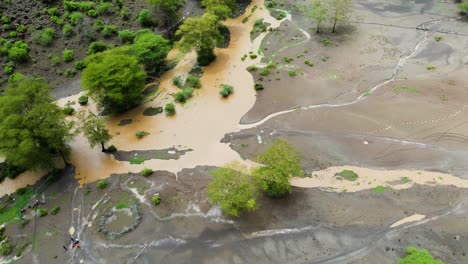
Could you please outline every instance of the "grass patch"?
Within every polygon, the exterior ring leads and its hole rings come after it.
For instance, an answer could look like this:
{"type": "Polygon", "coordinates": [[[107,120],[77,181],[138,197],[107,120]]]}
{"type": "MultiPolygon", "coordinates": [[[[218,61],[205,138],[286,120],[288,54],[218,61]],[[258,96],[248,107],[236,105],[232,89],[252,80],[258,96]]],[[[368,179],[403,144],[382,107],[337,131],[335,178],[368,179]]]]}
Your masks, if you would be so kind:
{"type": "Polygon", "coordinates": [[[405,177],[401,178],[401,179],[403,183],[407,183],[411,181],[410,178],[406,177],[405,177]]]}
{"type": "Polygon", "coordinates": [[[127,204],[123,203],[120,203],[116,205],[115,208],[115,209],[119,210],[124,209],[128,207],[127,204]]]}
{"type": "Polygon", "coordinates": [[[96,186],[98,189],[102,189],[106,188],[108,184],[107,181],[103,180],[99,180],[96,185],[96,186]]]}
{"type": "Polygon", "coordinates": [[[135,156],[130,159],[130,164],[136,165],[144,163],[145,159],[141,157],[137,156],[135,156]]]}
{"type": "Polygon", "coordinates": [[[396,86],[398,87],[394,87],[392,91],[396,94],[401,94],[399,93],[404,92],[414,94],[422,92],[419,89],[405,86],[396,86]]]}
{"type": "Polygon", "coordinates": [[[375,193],[383,193],[385,191],[385,187],[380,185],[378,186],[375,187],[375,189],[374,187],[372,191],[375,193]]]}
{"type": "Polygon", "coordinates": [[[28,188],[23,188],[18,190],[15,198],[15,204],[10,207],[4,210],[0,215],[0,225],[4,223],[8,222],[15,218],[18,214],[19,211],[26,206],[33,195],[35,191],[30,187],[26,187],[28,188]]]}
{"type": "Polygon", "coordinates": [[[296,70],[290,70],[289,69],[288,74],[290,77],[295,77],[297,74],[296,70]]]}
{"type": "Polygon", "coordinates": [[[320,41],[323,46],[328,46],[332,44],[332,41],[327,37],[325,37],[320,40],[320,41]]]}
{"type": "Polygon", "coordinates": [[[161,201],[161,199],[159,195],[160,194],[157,194],[153,196],[152,199],[152,204],[155,206],[159,205],[161,201]]]}
{"type": "Polygon", "coordinates": [[[153,170],[149,168],[146,168],[142,170],[139,174],[144,177],[147,177],[153,174],[153,170]]]}
{"type": "Polygon", "coordinates": [[[339,176],[346,180],[350,181],[354,181],[358,179],[359,175],[353,171],[351,170],[343,170],[335,175],[335,176],[339,176]]]}

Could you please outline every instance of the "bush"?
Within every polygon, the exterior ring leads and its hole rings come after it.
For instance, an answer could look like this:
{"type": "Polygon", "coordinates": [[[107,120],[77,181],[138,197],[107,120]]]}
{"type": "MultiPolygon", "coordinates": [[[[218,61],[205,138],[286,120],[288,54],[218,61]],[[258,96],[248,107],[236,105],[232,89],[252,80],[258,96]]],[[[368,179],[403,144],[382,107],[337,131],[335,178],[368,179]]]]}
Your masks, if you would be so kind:
{"type": "Polygon", "coordinates": [[[213,49],[209,49],[209,48],[207,49],[203,49],[198,51],[197,54],[197,61],[200,66],[206,66],[216,59],[216,56],[213,49]]]}
{"type": "Polygon", "coordinates": [[[289,63],[293,61],[294,59],[293,58],[285,57],[283,58],[286,63],[289,63]]]}
{"type": "Polygon", "coordinates": [[[264,76],[268,76],[270,74],[270,70],[267,68],[262,69],[259,73],[259,75],[264,76]]]}
{"type": "Polygon", "coordinates": [[[90,17],[94,18],[98,16],[98,12],[96,10],[92,9],[91,9],[87,11],[87,15],[90,17]]]}
{"type": "Polygon", "coordinates": [[[76,61],[75,64],[75,69],[78,70],[83,70],[86,66],[86,65],[83,61],[79,60],[80,61],[76,61]]]}
{"type": "Polygon", "coordinates": [[[328,46],[332,44],[332,41],[327,37],[323,38],[319,41],[323,44],[321,45],[328,46]]]}
{"type": "Polygon", "coordinates": [[[131,31],[126,29],[118,32],[118,36],[121,42],[124,43],[133,43],[135,36],[134,32],[131,31]]]}
{"type": "Polygon", "coordinates": [[[250,65],[252,66],[248,66],[247,69],[248,71],[252,72],[257,70],[257,67],[254,65],[250,65]]]}
{"type": "Polygon", "coordinates": [[[314,63],[308,60],[304,61],[305,64],[311,67],[315,66],[314,65],[314,63]]]}
{"type": "Polygon", "coordinates": [[[98,9],[99,14],[102,14],[111,13],[112,3],[106,2],[100,2],[102,3],[98,6],[97,10],[98,9]]]}
{"type": "Polygon", "coordinates": [[[11,63],[7,64],[4,68],[3,72],[7,75],[9,75],[13,73],[14,69],[14,64],[9,64],[11,63]]]}
{"type": "Polygon", "coordinates": [[[426,70],[435,70],[436,68],[436,67],[432,65],[428,65],[427,67],[426,65],[426,70]]]}
{"type": "Polygon", "coordinates": [[[16,31],[20,33],[25,33],[27,29],[26,30],[26,26],[22,25],[18,25],[20,26],[17,26],[16,31]]]}
{"type": "Polygon", "coordinates": [[[155,206],[159,205],[161,201],[161,199],[159,195],[160,194],[157,194],[153,196],[152,199],[152,204],[155,206]]]}
{"type": "Polygon", "coordinates": [[[181,103],[185,103],[187,100],[193,96],[193,89],[191,88],[186,88],[181,91],[175,94],[174,96],[176,101],[180,102],[181,103]]]}
{"type": "Polygon", "coordinates": [[[152,15],[150,10],[146,9],[142,9],[139,14],[138,16],[138,20],[141,26],[146,27],[150,27],[153,25],[153,21],[151,18],[152,15]]]}
{"type": "Polygon", "coordinates": [[[180,76],[175,76],[174,78],[173,76],[172,82],[174,85],[180,88],[184,85],[182,79],[182,77],[180,76]]]}
{"type": "Polygon", "coordinates": [[[95,41],[97,42],[92,42],[89,47],[87,53],[88,55],[93,54],[100,52],[101,52],[107,49],[107,47],[105,43],[101,41],[95,41]]]}
{"type": "Polygon", "coordinates": [[[38,31],[34,33],[33,38],[33,42],[37,44],[46,47],[44,46],[49,46],[53,41],[55,37],[55,33],[54,29],[50,28],[47,28],[42,31],[38,31]]]}
{"type": "Polygon", "coordinates": [[[48,14],[52,16],[55,15],[55,16],[59,15],[59,11],[58,8],[54,7],[48,9],[48,14]]]}
{"type": "Polygon", "coordinates": [[[175,106],[173,103],[168,103],[167,105],[166,103],[164,110],[167,116],[172,116],[176,113],[175,106]]]}
{"type": "Polygon", "coordinates": [[[126,7],[125,7],[121,9],[120,14],[124,20],[128,20],[130,16],[129,17],[128,11],[126,7]]]}
{"type": "Polygon", "coordinates": [[[9,38],[16,38],[17,37],[17,33],[14,31],[13,31],[9,33],[9,38]]]}
{"type": "Polygon", "coordinates": [[[139,139],[140,139],[148,135],[149,135],[149,133],[145,131],[137,131],[135,134],[135,136],[139,139]]]}
{"type": "Polygon", "coordinates": [[[419,250],[416,248],[409,246],[406,250],[406,254],[404,258],[400,259],[399,258],[398,264],[444,264],[444,262],[440,260],[434,259],[433,257],[427,250],[423,249],[419,250]]]}
{"type": "Polygon", "coordinates": [[[66,70],[64,74],[65,77],[68,78],[74,77],[77,73],[77,72],[74,68],[70,68],[66,70]]]}
{"type": "Polygon", "coordinates": [[[74,26],[82,23],[83,21],[83,14],[79,12],[74,12],[70,14],[70,23],[74,26]]]}
{"type": "Polygon", "coordinates": [[[439,42],[444,38],[441,36],[434,36],[434,40],[437,42],[439,42]]]}
{"type": "Polygon", "coordinates": [[[73,34],[73,30],[71,25],[70,24],[66,24],[63,26],[62,33],[63,35],[68,38],[72,36],[73,34]]]}
{"type": "Polygon", "coordinates": [[[29,57],[28,52],[29,52],[29,48],[27,44],[21,41],[16,41],[13,45],[8,51],[8,55],[9,59],[15,62],[22,62],[26,61],[29,57]]]}
{"type": "Polygon", "coordinates": [[[288,72],[289,76],[294,77],[298,74],[297,73],[296,70],[289,70],[288,72]]]}
{"type": "Polygon", "coordinates": [[[66,49],[68,48],[64,49],[62,53],[62,57],[65,62],[69,62],[73,60],[74,58],[74,51],[70,49],[66,49]]]}
{"type": "Polygon", "coordinates": [[[221,89],[220,93],[224,99],[225,98],[226,98],[233,92],[234,88],[233,86],[226,84],[222,84],[221,86],[222,90],[221,89]]]}
{"type": "Polygon", "coordinates": [[[254,88],[256,90],[263,90],[264,88],[263,84],[261,83],[257,83],[259,82],[255,83],[254,88]]]}
{"type": "Polygon", "coordinates": [[[254,54],[249,54],[250,59],[255,59],[259,56],[258,55],[254,54]]]}
{"type": "Polygon", "coordinates": [[[48,215],[48,213],[47,209],[40,208],[38,211],[39,218],[40,217],[44,217],[48,215]]]}
{"type": "Polygon", "coordinates": [[[101,19],[97,19],[94,24],[93,27],[95,31],[100,32],[103,30],[104,26],[105,26],[103,21],[101,19]]]}
{"type": "Polygon", "coordinates": [[[56,16],[51,16],[51,22],[57,25],[59,25],[63,24],[64,21],[63,20],[56,16]]]}
{"type": "Polygon", "coordinates": [[[10,240],[6,239],[0,244],[0,254],[3,256],[7,256],[11,254],[13,250],[13,245],[8,241],[10,240]]]}
{"type": "Polygon", "coordinates": [[[67,106],[63,108],[64,115],[65,114],[70,116],[73,115],[75,113],[75,109],[74,108],[70,106],[67,106]]]}
{"type": "Polygon", "coordinates": [[[85,96],[83,95],[78,98],[78,103],[83,106],[86,105],[87,105],[89,97],[88,99],[88,96],[85,96]]]}
{"type": "Polygon", "coordinates": [[[51,211],[51,215],[55,215],[60,211],[60,207],[58,206],[54,207],[51,211]]]}
{"type": "Polygon", "coordinates": [[[103,35],[105,38],[109,38],[117,34],[118,30],[117,26],[113,25],[105,25],[102,31],[103,35]]]}
{"type": "Polygon", "coordinates": [[[198,77],[189,75],[186,80],[186,85],[191,88],[199,88],[201,87],[201,83],[199,78],[198,77]]]}
{"type": "Polygon", "coordinates": [[[113,145],[112,145],[108,147],[107,150],[108,153],[113,153],[117,151],[117,148],[113,145]]]}
{"type": "Polygon", "coordinates": [[[99,180],[96,185],[96,186],[98,189],[102,189],[106,188],[108,184],[106,180],[99,180]]]}
{"type": "Polygon", "coordinates": [[[153,170],[149,168],[146,168],[142,170],[139,174],[144,177],[147,177],[153,174],[153,170]]]}
{"type": "Polygon", "coordinates": [[[57,66],[60,62],[60,57],[56,55],[49,55],[49,57],[51,60],[51,66],[53,67],[57,66]]]}
{"type": "Polygon", "coordinates": [[[460,3],[459,2],[458,7],[461,11],[461,13],[465,13],[464,14],[468,13],[468,2],[466,1],[464,1],[460,3]]]}
{"type": "Polygon", "coordinates": [[[359,176],[358,174],[351,170],[344,170],[340,172],[335,175],[343,178],[349,181],[356,181],[359,176]]]}

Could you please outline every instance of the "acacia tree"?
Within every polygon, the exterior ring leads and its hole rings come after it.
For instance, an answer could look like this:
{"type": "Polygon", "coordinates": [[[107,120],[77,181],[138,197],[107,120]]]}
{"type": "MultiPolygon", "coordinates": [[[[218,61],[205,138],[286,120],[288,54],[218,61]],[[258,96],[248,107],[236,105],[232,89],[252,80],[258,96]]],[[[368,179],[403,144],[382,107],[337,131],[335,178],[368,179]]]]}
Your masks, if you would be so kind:
{"type": "Polygon", "coordinates": [[[176,32],[176,36],[181,37],[178,45],[181,50],[188,51],[195,49],[198,56],[197,60],[200,65],[205,66],[211,63],[217,56],[213,53],[217,43],[223,39],[223,38],[219,30],[219,21],[217,16],[206,12],[202,17],[192,18],[186,19],[176,32]]]}
{"type": "Polygon", "coordinates": [[[316,28],[316,32],[320,34],[320,27],[323,21],[327,20],[329,9],[328,11],[328,6],[325,0],[312,0],[310,6],[307,10],[307,16],[315,21],[317,25],[316,28]]]}
{"type": "Polygon", "coordinates": [[[237,7],[237,3],[233,0],[202,0],[201,2],[201,6],[206,8],[207,13],[210,13],[216,15],[220,20],[224,20],[232,16],[234,11],[237,7]]]}
{"type": "Polygon", "coordinates": [[[169,23],[175,19],[179,18],[179,11],[181,7],[185,4],[185,0],[147,0],[148,4],[149,4],[157,8],[164,14],[166,23],[169,23]]]}
{"type": "Polygon", "coordinates": [[[113,137],[109,133],[102,118],[100,118],[91,112],[87,113],[81,112],[79,116],[81,123],[81,130],[87,139],[89,143],[92,148],[100,143],[102,152],[106,152],[105,144],[113,137]]]}
{"type": "Polygon", "coordinates": [[[303,174],[300,163],[300,158],[298,154],[298,150],[294,148],[285,141],[283,140],[276,140],[274,144],[257,157],[258,162],[265,165],[254,170],[253,171],[253,175],[257,180],[261,189],[269,196],[276,198],[281,198],[291,193],[290,178],[294,176],[302,176],[303,174]]]}
{"type": "Polygon", "coordinates": [[[8,164],[26,169],[49,169],[55,167],[54,160],[60,156],[67,165],[70,152],[70,148],[67,143],[71,138],[71,132],[72,124],[66,121],[63,112],[59,107],[52,103],[53,100],[49,90],[49,86],[43,78],[24,77],[16,81],[11,82],[7,85],[4,96],[0,96],[0,154],[5,157],[8,164]]]}
{"type": "Polygon", "coordinates": [[[335,31],[336,26],[338,23],[342,23],[348,20],[350,15],[353,11],[351,7],[353,0],[329,0],[328,3],[329,7],[328,8],[330,12],[330,19],[333,24],[332,32],[334,33],[335,31]]]}
{"type": "Polygon", "coordinates": [[[253,211],[257,209],[256,196],[256,187],[252,179],[248,174],[246,167],[238,163],[230,163],[211,172],[214,180],[207,185],[207,193],[209,201],[219,205],[223,211],[229,215],[237,217],[244,211],[253,211]]]}
{"type": "Polygon", "coordinates": [[[110,50],[95,54],[87,59],[87,67],[83,70],[82,79],[82,88],[103,108],[111,112],[122,112],[131,108],[138,104],[143,98],[142,93],[145,88],[146,73],[139,64],[138,59],[129,54],[126,54],[119,49],[112,49],[110,50]]]}

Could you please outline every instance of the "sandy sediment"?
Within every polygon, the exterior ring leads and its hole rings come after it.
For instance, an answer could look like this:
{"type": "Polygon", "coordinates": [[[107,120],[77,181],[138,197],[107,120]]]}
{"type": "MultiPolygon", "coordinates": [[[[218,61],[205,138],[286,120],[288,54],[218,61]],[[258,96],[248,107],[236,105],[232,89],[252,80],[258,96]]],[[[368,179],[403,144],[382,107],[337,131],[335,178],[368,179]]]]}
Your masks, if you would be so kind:
{"type": "Polygon", "coordinates": [[[419,221],[425,218],[427,216],[419,214],[418,214],[414,214],[410,216],[400,220],[394,223],[389,227],[391,228],[396,227],[404,224],[412,222],[419,221]]]}
{"type": "Polygon", "coordinates": [[[441,185],[449,185],[461,188],[468,188],[468,181],[449,174],[434,172],[415,170],[381,170],[366,168],[351,166],[335,166],[322,170],[313,172],[310,178],[293,178],[291,182],[293,186],[305,188],[320,188],[329,191],[340,192],[344,191],[349,192],[356,192],[373,188],[380,186],[389,187],[393,189],[406,189],[411,187],[415,184],[428,185],[432,186],[441,185]],[[354,181],[350,181],[336,176],[336,174],[344,170],[352,170],[360,176],[354,181]]]}

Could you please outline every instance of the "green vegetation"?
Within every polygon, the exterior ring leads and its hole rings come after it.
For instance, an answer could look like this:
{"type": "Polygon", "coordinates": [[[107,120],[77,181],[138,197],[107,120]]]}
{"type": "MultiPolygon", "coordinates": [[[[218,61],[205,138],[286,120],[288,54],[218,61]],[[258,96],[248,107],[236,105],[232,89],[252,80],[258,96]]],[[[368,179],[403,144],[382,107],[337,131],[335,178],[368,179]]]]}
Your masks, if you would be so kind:
{"type": "Polygon", "coordinates": [[[190,98],[193,96],[193,89],[191,88],[184,88],[179,92],[175,94],[174,93],[174,97],[177,102],[184,103],[190,98]]]}
{"type": "Polygon", "coordinates": [[[66,37],[68,38],[72,36],[73,34],[73,27],[69,24],[65,24],[62,29],[62,34],[66,37]]]}
{"type": "Polygon", "coordinates": [[[106,180],[99,180],[96,185],[96,186],[98,189],[102,189],[106,188],[108,184],[106,180]]]}
{"type": "Polygon", "coordinates": [[[100,118],[91,112],[87,113],[82,112],[79,116],[81,123],[80,130],[84,135],[87,139],[92,149],[96,145],[101,145],[101,152],[107,152],[105,145],[112,137],[109,133],[108,129],[105,126],[104,119],[100,118]]]}
{"type": "Polygon", "coordinates": [[[458,4],[458,8],[459,8],[462,14],[467,14],[468,12],[468,1],[464,1],[458,4]]]}
{"type": "Polygon", "coordinates": [[[290,70],[289,69],[288,74],[290,77],[295,77],[297,74],[296,70],[290,70]]]}
{"type": "Polygon", "coordinates": [[[234,11],[238,8],[237,4],[235,0],[202,0],[201,2],[201,6],[206,8],[206,12],[217,16],[220,20],[224,20],[232,16],[234,11]]]}
{"type": "Polygon", "coordinates": [[[321,39],[320,42],[321,42],[323,46],[328,46],[332,44],[332,41],[327,37],[325,37],[321,39]]]}
{"type": "Polygon", "coordinates": [[[404,177],[400,179],[404,182],[402,183],[407,183],[411,181],[409,177],[404,177]]]}
{"type": "Polygon", "coordinates": [[[182,38],[178,43],[179,48],[184,51],[196,50],[198,56],[197,61],[201,66],[205,66],[211,63],[216,57],[214,53],[214,48],[216,47],[217,43],[223,40],[223,38],[219,30],[220,25],[217,16],[206,12],[202,17],[190,18],[185,19],[183,23],[176,32],[176,36],[182,38]]]}
{"type": "Polygon", "coordinates": [[[79,12],[74,12],[70,14],[70,17],[69,15],[71,25],[75,26],[82,23],[83,21],[83,14],[79,12]]]}
{"type": "Polygon", "coordinates": [[[17,41],[10,47],[6,48],[8,56],[9,59],[14,62],[23,62],[27,61],[29,57],[28,52],[29,54],[29,46],[25,43],[21,41],[17,41]]]}
{"type": "Polygon", "coordinates": [[[3,256],[7,256],[11,254],[13,250],[14,246],[9,240],[8,238],[7,238],[0,242],[0,254],[3,256]]]}
{"type": "Polygon", "coordinates": [[[184,84],[181,76],[176,76],[172,78],[172,83],[179,88],[183,88],[182,87],[184,84]]]}
{"type": "Polygon", "coordinates": [[[424,249],[418,250],[417,248],[413,247],[409,246],[411,247],[407,247],[405,257],[398,260],[398,264],[444,264],[444,262],[440,260],[434,259],[434,258],[428,251],[424,249]]]}
{"type": "Polygon", "coordinates": [[[313,20],[316,24],[316,32],[320,34],[321,25],[328,20],[332,25],[332,32],[335,32],[337,25],[348,21],[350,15],[353,11],[351,7],[353,0],[312,0],[310,4],[306,9],[306,15],[313,20]]]}
{"type": "Polygon", "coordinates": [[[142,170],[139,174],[144,177],[148,177],[153,174],[153,170],[149,168],[146,168],[142,170]]]}
{"type": "Polygon", "coordinates": [[[12,220],[16,217],[18,216],[18,212],[27,205],[34,193],[34,189],[31,187],[25,187],[27,188],[18,189],[16,193],[15,198],[14,204],[11,205],[0,213],[0,225],[1,225],[8,222],[12,220]]]}
{"type": "Polygon", "coordinates": [[[136,165],[143,164],[145,160],[144,158],[137,156],[135,156],[130,159],[130,164],[136,165]]]}
{"type": "Polygon", "coordinates": [[[295,59],[287,57],[286,57],[282,58],[284,59],[285,63],[289,63],[293,61],[295,59]]]}
{"type": "Polygon", "coordinates": [[[248,71],[252,72],[257,70],[257,66],[255,65],[250,65],[252,66],[248,66],[247,69],[248,71]]]}
{"type": "Polygon", "coordinates": [[[329,12],[327,3],[323,0],[311,0],[311,4],[309,8],[308,7],[306,12],[307,16],[316,22],[316,33],[320,33],[320,28],[322,23],[328,18],[328,14],[329,12]]]}
{"type": "Polygon", "coordinates": [[[358,179],[359,175],[353,171],[351,170],[343,170],[335,175],[335,176],[339,176],[349,181],[354,181],[358,179]]]}
{"type": "Polygon", "coordinates": [[[100,41],[96,41],[91,43],[87,52],[87,54],[94,54],[96,53],[105,51],[107,48],[106,44],[104,42],[100,41]]]}
{"type": "Polygon", "coordinates": [[[185,85],[190,88],[201,88],[201,83],[199,78],[195,76],[190,75],[186,78],[185,83],[185,85]]]}
{"type": "Polygon", "coordinates": [[[115,208],[115,209],[119,210],[124,209],[128,207],[127,204],[123,203],[120,203],[116,205],[115,208]]]}
{"type": "Polygon", "coordinates": [[[268,76],[270,73],[270,69],[266,68],[265,68],[261,70],[260,69],[259,75],[262,76],[268,76]]]}
{"type": "Polygon", "coordinates": [[[142,9],[139,14],[138,16],[138,20],[141,26],[144,27],[150,27],[154,25],[154,21],[152,19],[152,14],[150,10],[146,9],[142,9]]]}
{"type": "Polygon", "coordinates": [[[118,30],[117,26],[113,25],[107,25],[103,27],[102,32],[102,33],[105,38],[109,38],[114,36],[117,35],[118,31],[118,30]]]}
{"type": "Polygon", "coordinates": [[[305,60],[304,63],[309,66],[312,67],[314,66],[314,63],[308,60],[305,60]]]}
{"type": "Polygon", "coordinates": [[[75,109],[72,107],[68,105],[63,108],[63,113],[66,115],[70,116],[74,114],[75,113],[75,109]]]}
{"type": "Polygon", "coordinates": [[[160,204],[161,200],[160,196],[158,195],[160,194],[157,194],[153,196],[151,200],[153,205],[156,206],[160,204]]]}
{"type": "Polygon", "coordinates": [[[303,177],[303,173],[301,168],[298,150],[294,148],[285,141],[283,140],[276,140],[273,145],[268,148],[261,154],[257,157],[257,161],[265,166],[254,169],[252,173],[255,179],[256,179],[261,190],[271,197],[276,198],[280,198],[289,194],[292,190],[289,181],[292,177],[297,176],[303,177]]]}
{"type": "Polygon", "coordinates": [[[135,136],[139,139],[140,139],[148,135],[149,135],[149,133],[145,131],[137,131],[135,134],[135,136]]]}
{"type": "Polygon", "coordinates": [[[166,103],[164,110],[167,116],[172,116],[176,113],[175,106],[173,103],[168,103],[167,105],[166,103]]]}
{"type": "Polygon", "coordinates": [[[123,112],[137,105],[143,99],[142,92],[145,88],[146,74],[139,64],[136,58],[130,55],[123,54],[117,49],[112,49],[107,51],[98,53],[86,59],[87,67],[83,70],[82,79],[82,87],[98,104],[98,105],[111,112],[123,112]]]}
{"type": "Polygon", "coordinates": [[[15,82],[9,83],[6,88],[4,95],[0,97],[0,154],[6,158],[8,164],[28,169],[40,168],[49,169],[55,166],[51,161],[58,157],[62,157],[65,162],[70,150],[67,142],[71,137],[70,131],[71,125],[66,121],[61,109],[52,103],[53,99],[49,91],[49,86],[44,79],[29,77],[25,77],[15,82]]]}
{"type": "Polygon", "coordinates": [[[44,217],[48,215],[48,210],[46,209],[41,208],[39,209],[38,210],[38,216],[40,217],[44,217]]]}
{"type": "Polygon", "coordinates": [[[234,88],[233,86],[226,84],[222,84],[221,86],[222,90],[221,89],[220,93],[223,98],[226,98],[233,92],[234,88]]]}
{"type": "Polygon", "coordinates": [[[258,82],[256,84],[255,82],[254,89],[257,90],[263,90],[264,88],[263,84],[258,82]]]}
{"type": "Polygon", "coordinates": [[[375,189],[374,187],[372,191],[375,193],[382,193],[384,192],[386,188],[384,186],[378,185],[380,186],[376,186],[375,189]]]}
{"type": "Polygon", "coordinates": [[[179,16],[179,12],[180,8],[184,5],[185,1],[183,0],[147,0],[147,3],[159,9],[164,16],[165,23],[168,24],[175,21],[179,16]]]}
{"type": "Polygon", "coordinates": [[[268,24],[264,23],[263,19],[257,19],[254,24],[253,27],[253,28],[250,32],[250,36],[251,40],[252,40],[261,33],[267,31],[267,25],[268,24]]]}
{"type": "Polygon", "coordinates": [[[402,92],[404,92],[414,94],[422,92],[419,89],[405,86],[396,86],[398,87],[394,87],[392,90],[394,93],[399,94],[402,92]]]}
{"type": "Polygon", "coordinates": [[[88,96],[85,96],[83,95],[78,98],[78,103],[83,106],[86,105],[87,105],[89,99],[88,96]]]}
{"type": "Polygon", "coordinates": [[[439,42],[444,38],[442,36],[436,35],[438,36],[434,36],[434,40],[437,42],[439,42]]]}
{"type": "Polygon", "coordinates": [[[436,67],[432,65],[428,65],[427,67],[426,65],[426,70],[435,70],[436,68],[436,67]]]}
{"type": "Polygon", "coordinates": [[[238,163],[230,163],[211,172],[213,179],[214,180],[207,185],[207,193],[209,201],[220,206],[223,211],[229,215],[237,217],[245,211],[254,211],[257,207],[256,197],[257,193],[253,179],[249,175],[246,167],[238,163]]]}
{"type": "Polygon", "coordinates": [[[36,31],[33,36],[33,42],[44,47],[51,45],[55,37],[55,33],[54,29],[50,28],[45,28],[44,30],[40,31],[36,31]]]}
{"type": "Polygon", "coordinates": [[[125,44],[132,43],[133,43],[135,36],[134,32],[126,29],[118,32],[118,36],[121,42],[125,44]]]}
{"type": "Polygon", "coordinates": [[[137,58],[140,63],[144,64],[145,68],[148,72],[161,73],[163,67],[166,63],[166,59],[167,55],[171,49],[171,46],[168,40],[159,35],[148,32],[149,33],[140,34],[135,37],[134,43],[131,47],[131,51],[137,58]]]}
{"type": "Polygon", "coordinates": [[[74,56],[74,51],[70,49],[66,49],[68,48],[64,49],[62,53],[62,57],[64,61],[65,62],[69,62],[73,60],[75,55],[74,56]]]}
{"type": "Polygon", "coordinates": [[[60,207],[59,206],[55,206],[57,207],[52,208],[50,213],[52,214],[50,215],[55,215],[60,211],[60,207]]]}

